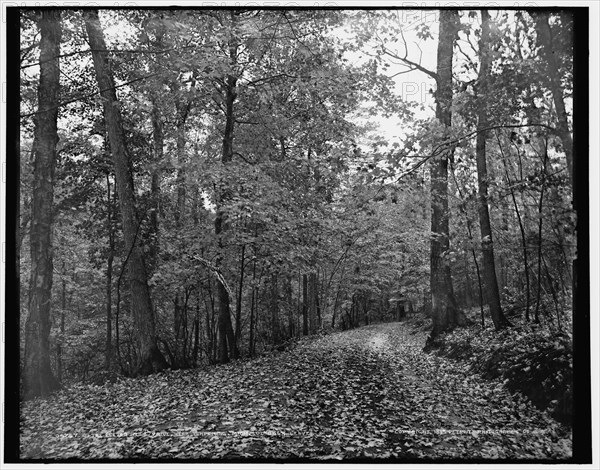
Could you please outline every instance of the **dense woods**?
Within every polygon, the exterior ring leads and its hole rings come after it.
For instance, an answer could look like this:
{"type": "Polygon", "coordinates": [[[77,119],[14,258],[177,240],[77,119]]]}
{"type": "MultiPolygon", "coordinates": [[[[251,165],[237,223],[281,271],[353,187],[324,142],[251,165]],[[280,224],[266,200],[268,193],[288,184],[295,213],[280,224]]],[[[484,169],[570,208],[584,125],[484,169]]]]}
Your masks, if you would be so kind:
{"type": "Polygon", "coordinates": [[[577,218],[573,203],[574,160],[588,158],[573,151],[573,14],[569,11],[252,9],[48,10],[20,9],[20,215],[17,240],[20,280],[21,397],[36,398],[81,383],[100,385],[163,371],[203,368],[293,349],[303,337],[318,337],[380,323],[409,322],[428,332],[418,338],[427,353],[478,357],[482,375],[547,387],[528,398],[568,424],[570,418],[574,271],[577,218]],[[533,383],[523,379],[537,359],[533,383]]]}

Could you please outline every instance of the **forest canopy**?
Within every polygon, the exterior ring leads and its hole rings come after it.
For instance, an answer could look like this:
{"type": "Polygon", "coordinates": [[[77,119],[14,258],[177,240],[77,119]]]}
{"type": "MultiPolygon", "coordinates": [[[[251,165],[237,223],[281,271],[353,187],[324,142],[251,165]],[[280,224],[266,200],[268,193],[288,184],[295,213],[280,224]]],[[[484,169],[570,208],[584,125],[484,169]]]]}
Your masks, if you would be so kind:
{"type": "Polygon", "coordinates": [[[17,246],[20,292],[20,339],[23,394],[27,397],[45,395],[64,384],[215,364],[286,347],[298,337],[421,316],[431,328],[425,347],[437,348],[444,333],[476,323],[498,332],[522,324],[538,325],[550,334],[571,335],[577,217],[573,204],[573,177],[578,157],[573,146],[573,14],[568,10],[507,10],[159,9],[20,10],[20,195],[17,246]]]}

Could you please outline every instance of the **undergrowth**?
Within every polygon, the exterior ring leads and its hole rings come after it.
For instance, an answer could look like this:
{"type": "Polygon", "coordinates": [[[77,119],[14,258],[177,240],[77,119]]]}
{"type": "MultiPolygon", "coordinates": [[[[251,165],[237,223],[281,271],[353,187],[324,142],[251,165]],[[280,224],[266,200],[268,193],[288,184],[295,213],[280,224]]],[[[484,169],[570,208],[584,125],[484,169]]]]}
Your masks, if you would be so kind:
{"type": "Polygon", "coordinates": [[[543,324],[527,323],[519,319],[511,319],[513,326],[501,331],[495,331],[492,327],[482,328],[480,324],[474,323],[441,336],[437,342],[436,354],[452,359],[467,362],[471,371],[478,373],[486,379],[502,379],[509,390],[523,394],[538,408],[546,411],[558,421],[564,424],[571,424],[573,400],[573,369],[572,336],[567,332],[554,330],[543,324]]]}

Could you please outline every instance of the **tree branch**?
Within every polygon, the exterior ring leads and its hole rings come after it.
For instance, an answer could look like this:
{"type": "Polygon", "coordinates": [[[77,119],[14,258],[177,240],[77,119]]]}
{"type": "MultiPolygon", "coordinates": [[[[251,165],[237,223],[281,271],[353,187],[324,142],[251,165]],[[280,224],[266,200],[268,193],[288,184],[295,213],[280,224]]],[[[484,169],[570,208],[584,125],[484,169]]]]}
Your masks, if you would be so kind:
{"type": "Polygon", "coordinates": [[[423,159],[416,164],[410,169],[399,176],[394,182],[397,182],[401,179],[415,172],[419,168],[432,158],[433,158],[441,154],[447,147],[451,147],[456,145],[462,141],[472,137],[479,133],[497,129],[508,128],[539,127],[550,130],[554,135],[558,131],[554,128],[545,124],[537,123],[531,124],[508,125],[507,124],[491,126],[468,133],[456,139],[443,142],[434,148],[431,154],[423,157],[423,159]]]}
{"type": "MultiPolygon", "coordinates": [[[[79,96],[60,103],[55,109],[59,108],[68,104],[79,101],[82,101],[93,96],[98,95],[108,90],[104,89],[90,93],[86,95],[79,96]]],[[[145,76],[139,77],[115,86],[110,88],[117,89],[128,85],[135,82],[144,80],[155,76],[160,74],[160,72],[156,72],[145,76]]],[[[31,117],[36,115],[41,112],[39,111],[19,115],[20,119],[31,117]]],[[[48,112],[50,109],[46,109],[42,112],[48,112]]]]}

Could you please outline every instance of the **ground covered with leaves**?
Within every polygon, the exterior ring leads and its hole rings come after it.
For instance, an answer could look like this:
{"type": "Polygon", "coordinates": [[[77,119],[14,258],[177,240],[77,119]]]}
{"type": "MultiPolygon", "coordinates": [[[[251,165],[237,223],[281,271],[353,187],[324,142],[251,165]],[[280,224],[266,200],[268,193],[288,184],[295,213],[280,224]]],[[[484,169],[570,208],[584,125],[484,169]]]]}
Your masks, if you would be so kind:
{"type": "Polygon", "coordinates": [[[569,327],[560,329],[548,323],[542,324],[527,322],[522,318],[512,318],[512,327],[498,332],[491,328],[483,328],[476,321],[464,328],[459,328],[438,338],[439,346],[436,353],[452,359],[468,362],[470,370],[487,379],[501,379],[508,390],[520,392],[539,408],[548,411],[552,417],[565,424],[569,424],[572,418],[573,408],[573,342],[569,327]]]}
{"type": "Polygon", "coordinates": [[[48,399],[23,403],[21,422],[21,457],[29,459],[139,459],[332,460],[392,459],[397,461],[431,459],[568,459],[571,455],[571,431],[548,414],[538,409],[524,396],[507,388],[502,377],[485,380],[471,369],[469,363],[422,352],[427,332],[406,322],[376,325],[302,340],[292,349],[251,360],[197,370],[171,371],[142,378],[124,379],[103,386],[79,385],[61,391],[48,399]]]}

